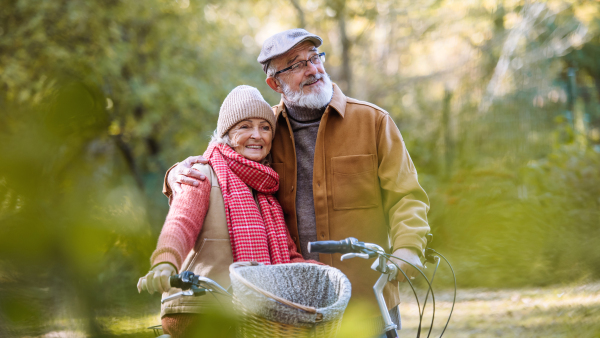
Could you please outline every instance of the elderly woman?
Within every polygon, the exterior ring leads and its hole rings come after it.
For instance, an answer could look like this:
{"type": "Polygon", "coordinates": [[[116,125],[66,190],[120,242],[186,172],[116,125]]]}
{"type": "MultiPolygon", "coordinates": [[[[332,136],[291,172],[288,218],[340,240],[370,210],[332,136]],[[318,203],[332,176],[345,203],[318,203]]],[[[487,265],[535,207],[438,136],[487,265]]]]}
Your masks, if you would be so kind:
{"type": "MultiPolygon", "coordinates": [[[[231,263],[239,261],[255,261],[267,264],[280,264],[294,262],[306,262],[298,252],[286,226],[281,206],[273,195],[279,188],[279,176],[266,163],[275,130],[276,120],[271,108],[255,87],[239,86],[228,95],[221,106],[217,129],[203,157],[209,160],[209,164],[197,164],[193,167],[207,177],[196,187],[183,185],[183,192],[174,198],[151,260],[152,270],[138,281],[138,291],[161,292],[166,296],[180,290],[169,287],[168,276],[187,270],[214,280],[226,288],[230,285],[228,268],[231,263]]],[[[212,296],[198,297],[185,297],[163,304],[161,311],[163,330],[173,337],[188,337],[194,328],[202,325],[202,313],[215,306],[212,296]]]]}

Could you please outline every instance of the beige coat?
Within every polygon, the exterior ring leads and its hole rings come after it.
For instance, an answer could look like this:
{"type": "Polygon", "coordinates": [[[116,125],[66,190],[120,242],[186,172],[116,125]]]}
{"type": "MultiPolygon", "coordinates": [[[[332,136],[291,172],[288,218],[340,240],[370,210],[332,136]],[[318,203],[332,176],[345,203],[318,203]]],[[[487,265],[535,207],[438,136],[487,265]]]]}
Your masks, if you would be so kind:
{"type": "MultiPolygon", "coordinates": [[[[195,274],[212,279],[227,289],[230,285],[229,273],[228,268],[233,262],[233,258],[226,219],[223,197],[215,172],[210,165],[195,164],[194,167],[207,177],[211,185],[209,208],[205,218],[203,226],[193,249],[189,254],[182,265],[181,271],[191,271],[195,274]]],[[[202,313],[219,305],[212,295],[207,294],[199,297],[185,297],[165,303],[161,308],[161,317],[166,314],[181,313],[202,313]]],[[[172,288],[167,292],[163,293],[163,298],[182,290],[177,288],[172,288]]],[[[230,303],[229,299],[216,295],[222,304],[230,303]]]]}

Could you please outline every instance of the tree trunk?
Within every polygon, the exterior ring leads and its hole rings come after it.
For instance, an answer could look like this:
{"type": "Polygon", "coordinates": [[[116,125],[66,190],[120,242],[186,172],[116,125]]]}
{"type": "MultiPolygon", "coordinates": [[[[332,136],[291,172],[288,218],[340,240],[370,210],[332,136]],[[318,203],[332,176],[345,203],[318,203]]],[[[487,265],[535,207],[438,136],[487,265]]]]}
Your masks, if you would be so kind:
{"type": "Polygon", "coordinates": [[[144,184],[136,164],[135,158],[131,149],[127,143],[123,139],[121,134],[114,136],[115,141],[117,146],[123,155],[128,167],[138,186],[143,192],[144,189],[144,184]]]}
{"type": "Polygon", "coordinates": [[[450,112],[451,108],[451,100],[453,95],[450,89],[446,87],[443,102],[442,119],[442,123],[444,142],[444,176],[447,180],[451,177],[454,155],[454,149],[453,142],[450,129],[451,129],[450,112]]]}
{"type": "Polygon", "coordinates": [[[305,19],[304,12],[301,7],[297,0],[290,0],[291,4],[293,5],[297,12],[298,16],[298,28],[304,28],[306,27],[306,23],[305,19]]]}
{"type": "Polygon", "coordinates": [[[345,12],[342,8],[338,13],[338,22],[342,47],[342,73],[340,77],[345,95],[352,96],[352,73],[350,59],[351,42],[348,38],[346,30],[345,12]]]}

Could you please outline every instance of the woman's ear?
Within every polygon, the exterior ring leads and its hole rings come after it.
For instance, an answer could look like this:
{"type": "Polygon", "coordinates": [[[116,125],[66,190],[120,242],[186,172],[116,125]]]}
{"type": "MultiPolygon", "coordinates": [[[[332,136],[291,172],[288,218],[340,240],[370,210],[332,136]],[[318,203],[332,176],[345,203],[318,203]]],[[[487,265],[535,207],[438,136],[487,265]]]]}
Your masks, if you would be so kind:
{"type": "Polygon", "coordinates": [[[266,82],[272,90],[273,90],[279,93],[283,93],[283,91],[280,85],[278,80],[277,80],[273,77],[268,77],[266,80],[266,82]]]}

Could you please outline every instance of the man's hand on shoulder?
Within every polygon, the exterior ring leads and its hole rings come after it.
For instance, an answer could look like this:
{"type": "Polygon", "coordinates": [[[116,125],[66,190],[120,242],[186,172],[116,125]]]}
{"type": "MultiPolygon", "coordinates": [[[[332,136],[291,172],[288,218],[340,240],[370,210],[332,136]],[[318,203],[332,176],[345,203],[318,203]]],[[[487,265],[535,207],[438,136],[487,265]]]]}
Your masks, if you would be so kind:
{"type": "Polygon", "coordinates": [[[209,161],[203,157],[204,156],[191,156],[186,159],[178,164],[169,172],[167,180],[168,185],[170,186],[173,192],[173,195],[175,195],[182,192],[181,184],[184,184],[192,186],[198,186],[199,184],[198,180],[203,180],[207,178],[197,170],[192,169],[193,164],[198,163],[206,164],[209,161]]]}
{"type": "MultiPolygon", "coordinates": [[[[409,248],[400,248],[393,253],[394,256],[401,258],[412,264],[421,270],[423,270],[423,266],[416,250],[409,248]]],[[[405,262],[394,258],[390,259],[399,266],[406,274],[409,278],[414,277],[420,274],[411,266],[405,262]]],[[[396,279],[400,282],[404,282],[407,280],[402,273],[398,272],[396,279]]]]}

